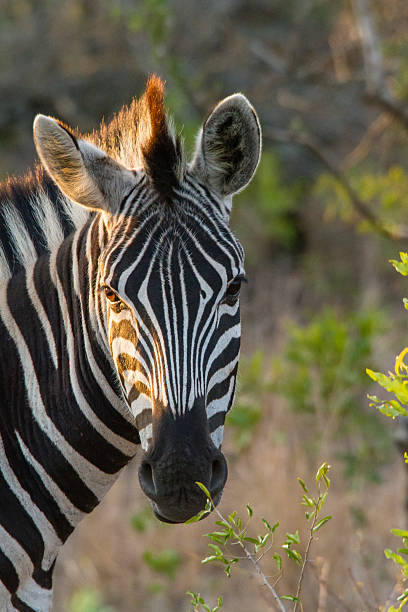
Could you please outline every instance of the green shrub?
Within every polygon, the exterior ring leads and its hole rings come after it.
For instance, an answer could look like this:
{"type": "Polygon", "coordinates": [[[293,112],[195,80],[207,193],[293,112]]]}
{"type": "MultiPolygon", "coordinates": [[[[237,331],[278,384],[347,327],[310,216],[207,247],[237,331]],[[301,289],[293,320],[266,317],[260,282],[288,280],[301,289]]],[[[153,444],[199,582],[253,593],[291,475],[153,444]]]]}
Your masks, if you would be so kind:
{"type": "Polygon", "coordinates": [[[273,367],[273,389],[285,397],[291,410],[311,416],[313,437],[309,450],[318,452],[322,442],[333,441],[339,449],[337,455],[345,467],[345,474],[356,485],[366,479],[379,481],[379,468],[387,461],[391,447],[390,435],[379,418],[367,409],[362,401],[366,384],[365,366],[372,357],[374,340],[384,327],[384,321],[381,312],[369,310],[342,316],[329,308],[311,318],[309,323],[301,325],[292,322],[287,325],[288,338],[282,357],[276,360],[273,367]]]}

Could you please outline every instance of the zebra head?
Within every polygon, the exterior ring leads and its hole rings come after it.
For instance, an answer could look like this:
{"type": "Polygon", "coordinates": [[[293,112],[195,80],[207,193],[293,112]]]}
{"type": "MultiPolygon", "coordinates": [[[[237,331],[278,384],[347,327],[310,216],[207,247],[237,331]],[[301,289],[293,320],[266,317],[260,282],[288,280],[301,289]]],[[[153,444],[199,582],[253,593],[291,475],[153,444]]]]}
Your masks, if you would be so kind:
{"type": "Polygon", "coordinates": [[[245,278],[243,249],[229,228],[232,195],[245,187],[251,179],[259,162],[261,145],[260,127],[255,111],[243,95],[235,94],[221,101],[207,117],[198,135],[195,152],[190,163],[185,162],[182,146],[166,116],[163,103],[163,85],[159,79],[152,77],[142,98],[90,139],[83,139],[55,120],[42,116],[37,117],[34,128],[36,146],[44,166],[62,191],[74,202],[97,211],[89,254],[94,270],[90,288],[98,333],[120,382],[121,392],[135,420],[144,453],[139,470],[140,487],[151,500],[156,516],[166,522],[183,522],[202,508],[204,496],[194,483],[199,480],[209,488],[215,504],[219,502],[227,477],[226,461],[220,450],[225,417],[233,402],[240,345],[239,292],[245,278]]]}

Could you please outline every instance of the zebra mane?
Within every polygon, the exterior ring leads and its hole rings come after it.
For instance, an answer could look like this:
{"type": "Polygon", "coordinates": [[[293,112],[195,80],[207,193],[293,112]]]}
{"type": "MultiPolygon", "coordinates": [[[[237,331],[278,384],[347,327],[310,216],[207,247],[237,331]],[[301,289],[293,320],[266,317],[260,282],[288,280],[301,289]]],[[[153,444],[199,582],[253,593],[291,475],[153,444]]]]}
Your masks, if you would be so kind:
{"type": "MultiPolygon", "coordinates": [[[[179,185],[183,178],[185,170],[185,163],[183,147],[180,137],[176,136],[173,124],[168,118],[164,106],[164,84],[160,78],[154,75],[148,79],[146,91],[139,100],[133,99],[129,106],[124,106],[107,125],[103,120],[98,130],[85,137],[127,168],[142,167],[150,179],[154,188],[167,200],[173,188],[179,185]]],[[[82,138],[80,134],[74,133],[75,138],[82,138]]]]}
{"type": "MultiPolygon", "coordinates": [[[[33,264],[41,254],[55,250],[74,229],[82,227],[92,213],[69,200],[54,183],[41,165],[37,165],[23,177],[13,177],[0,184],[0,283],[8,279],[20,270],[33,264]]],[[[160,78],[152,75],[147,84],[146,91],[139,100],[133,99],[129,106],[124,106],[107,124],[103,119],[98,129],[89,134],[81,134],[78,129],[72,129],[61,123],[64,128],[76,138],[86,140],[96,145],[117,161],[129,168],[143,168],[155,189],[165,201],[170,201],[170,193],[182,180],[185,170],[184,154],[181,139],[175,135],[172,123],[168,120],[164,105],[164,85],[160,78]]]]}

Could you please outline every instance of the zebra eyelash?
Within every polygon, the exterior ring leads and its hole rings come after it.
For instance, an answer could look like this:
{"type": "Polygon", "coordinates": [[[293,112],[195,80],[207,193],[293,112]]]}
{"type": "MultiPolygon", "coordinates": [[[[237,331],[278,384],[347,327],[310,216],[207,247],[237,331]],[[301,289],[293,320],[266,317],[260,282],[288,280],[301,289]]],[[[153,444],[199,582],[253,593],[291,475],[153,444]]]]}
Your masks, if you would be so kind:
{"type": "Polygon", "coordinates": [[[119,307],[123,308],[127,306],[125,304],[122,300],[116,291],[112,289],[109,285],[104,284],[99,287],[100,292],[105,294],[107,300],[111,306],[115,307],[119,307]]]}
{"type": "Polygon", "coordinates": [[[232,305],[236,303],[240,295],[241,286],[243,282],[248,284],[248,281],[244,274],[240,274],[230,281],[228,284],[223,302],[229,305],[232,305]]]}

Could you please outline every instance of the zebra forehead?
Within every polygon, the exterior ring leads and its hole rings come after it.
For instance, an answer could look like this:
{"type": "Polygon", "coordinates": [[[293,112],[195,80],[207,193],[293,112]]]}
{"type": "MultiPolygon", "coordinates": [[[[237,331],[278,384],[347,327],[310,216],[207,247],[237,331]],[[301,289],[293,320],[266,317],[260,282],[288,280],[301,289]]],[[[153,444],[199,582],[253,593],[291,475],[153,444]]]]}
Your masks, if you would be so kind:
{"type": "Polygon", "coordinates": [[[150,270],[162,268],[164,273],[169,274],[174,269],[177,273],[187,262],[187,267],[195,270],[201,275],[205,271],[211,275],[211,269],[225,269],[225,276],[230,278],[243,270],[243,248],[226,223],[218,224],[208,217],[202,216],[198,219],[193,215],[186,214],[178,216],[173,210],[172,215],[165,215],[159,207],[155,213],[140,219],[137,223],[129,224],[125,218],[122,222],[124,228],[117,228],[107,247],[101,255],[101,272],[112,287],[117,288],[124,283],[122,275],[134,278],[135,273],[140,279],[150,270]]]}

